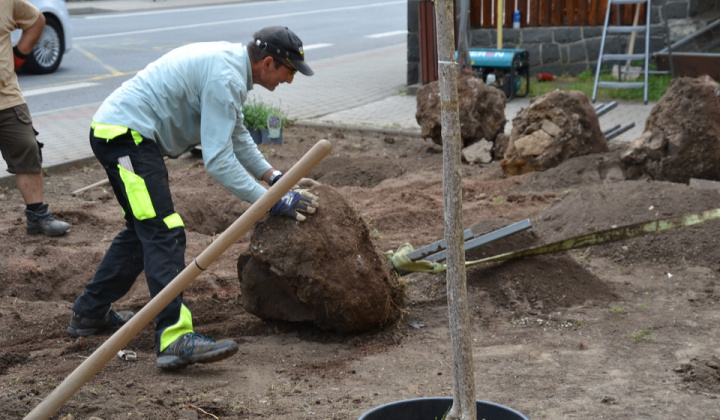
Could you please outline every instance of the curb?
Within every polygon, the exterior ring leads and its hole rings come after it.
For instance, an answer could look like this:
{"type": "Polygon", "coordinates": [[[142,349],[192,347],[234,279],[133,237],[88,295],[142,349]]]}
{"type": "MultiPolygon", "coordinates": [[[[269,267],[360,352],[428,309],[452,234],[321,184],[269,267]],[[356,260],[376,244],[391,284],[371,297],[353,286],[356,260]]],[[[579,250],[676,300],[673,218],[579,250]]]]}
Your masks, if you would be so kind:
{"type": "Polygon", "coordinates": [[[297,121],[292,123],[295,125],[314,128],[333,128],[345,130],[350,130],[362,132],[370,132],[388,135],[399,135],[411,137],[420,136],[420,130],[406,129],[398,129],[379,127],[360,126],[327,122],[301,121],[297,121]]]}
{"type": "MultiPolygon", "coordinates": [[[[45,167],[45,165],[42,169],[44,179],[47,173],[53,171],[63,171],[75,168],[81,169],[82,167],[97,161],[94,155],[90,157],[86,157],[75,160],[60,163],[45,167]]],[[[7,173],[0,176],[0,187],[13,188],[17,186],[15,174],[7,173]]],[[[50,178],[54,175],[50,174],[50,178]]]]}

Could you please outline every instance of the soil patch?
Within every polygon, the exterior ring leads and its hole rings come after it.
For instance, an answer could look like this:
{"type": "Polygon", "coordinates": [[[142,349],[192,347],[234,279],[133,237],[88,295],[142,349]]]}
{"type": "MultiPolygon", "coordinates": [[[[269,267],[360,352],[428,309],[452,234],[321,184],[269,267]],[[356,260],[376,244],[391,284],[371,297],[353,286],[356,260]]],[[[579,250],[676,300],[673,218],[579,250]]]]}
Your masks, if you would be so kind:
{"type": "MultiPolygon", "coordinates": [[[[711,222],[696,227],[556,254],[475,266],[467,270],[477,397],[516,409],[531,418],[566,419],[614,418],[619,419],[718,418],[718,350],[720,346],[720,295],[718,242],[720,223],[711,222]]],[[[126,346],[139,355],[135,363],[114,358],[76,393],[52,418],[113,419],[354,419],[375,406],[407,398],[452,395],[452,353],[449,340],[445,275],[409,274],[401,320],[377,331],[347,335],[324,330],[309,323],[263,320],[243,310],[237,258],[248,251],[252,232],[247,232],[183,293],[199,333],[215,338],[232,338],[240,343],[240,353],[224,361],[168,373],[156,370],[152,326],[148,326],[126,346]]],[[[69,193],[105,178],[102,169],[94,162],[49,172],[45,182],[46,200],[57,217],[74,224],[68,234],[55,238],[25,235],[20,193],[8,185],[0,190],[0,392],[1,419],[19,419],[30,411],[107,338],[102,336],[76,340],[65,333],[73,300],[91,278],[112,238],[124,227],[121,211],[108,188],[100,186],[74,197],[69,193]]],[[[505,178],[499,164],[462,165],[464,224],[477,235],[529,218],[533,228],[467,252],[470,260],[613,227],[720,207],[719,192],[668,182],[620,180],[610,175],[619,162],[617,150],[572,159],[544,172],[505,178]]],[[[430,140],[404,134],[294,125],[283,132],[283,146],[264,145],[260,148],[274,166],[287,171],[321,137],[331,141],[334,151],[310,175],[322,183],[337,189],[366,221],[379,250],[394,250],[406,241],[418,247],[443,238],[442,150],[430,140]]],[[[171,189],[188,231],[188,263],[247,208],[206,174],[200,159],[189,154],[169,161],[171,189]]],[[[142,275],[128,295],[116,304],[117,309],[138,311],[150,300],[142,275]]]]}

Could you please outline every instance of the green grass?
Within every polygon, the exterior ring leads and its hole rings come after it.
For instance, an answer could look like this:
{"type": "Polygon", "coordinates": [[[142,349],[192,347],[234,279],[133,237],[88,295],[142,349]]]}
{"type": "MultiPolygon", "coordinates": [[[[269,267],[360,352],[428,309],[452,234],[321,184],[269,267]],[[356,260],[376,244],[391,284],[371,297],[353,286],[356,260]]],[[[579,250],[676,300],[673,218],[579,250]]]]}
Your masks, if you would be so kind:
{"type": "Polygon", "coordinates": [[[636,343],[645,342],[653,342],[655,339],[652,333],[654,328],[650,327],[645,329],[640,329],[631,333],[631,337],[636,343]]]}
{"type": "MultiPolygon", "coordinates": [[[[534,97],[541,96],[557,89],[565,91],[570,90],[576,90],[584,92],[590,98],[592,98],[593,89],[595,78],[591,71],[587,70],[577,76],[560,76],[549,82],[539,82],[535,80],[531,80],[530,85],[529,97],[534,97]]],[[[644,95],[643,88],[627,88],[623,89],[611,88],[602,88],[598,87],[597,91],[596,100],[602,101],[611,100],[633,100],[642,101],[644,95]]],[[[648,80],[648,100],[654,102],[660,99],[664,94],[671,80],[670,75],[654,75],[650,74],[648,80]]],[[[610,74],[610,69],[601,70],[600,81],[617,81],[617,79],[610,74]]],[[[642,75],[639,80],[642,81],[642,75]]]]}

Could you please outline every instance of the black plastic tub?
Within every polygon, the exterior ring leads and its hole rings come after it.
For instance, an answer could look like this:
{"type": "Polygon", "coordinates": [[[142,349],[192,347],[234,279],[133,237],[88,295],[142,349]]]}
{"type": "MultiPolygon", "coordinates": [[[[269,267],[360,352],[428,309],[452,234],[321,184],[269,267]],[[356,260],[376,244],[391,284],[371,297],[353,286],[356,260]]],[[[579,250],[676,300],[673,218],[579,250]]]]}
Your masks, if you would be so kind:
{"type": "MultiPolygon", "coordinates": [[[[453,402],[453,398],[447,397],[440,397],[436,398],[428,398],[412,399],[393,402],[375,408],[362,415],[358,420],[441,420],[451,407],[453,402]]],[[[477,407],[477,420],[529,420],[526,416],[510,408],[490,402],[482,401],[476,401],[477,407]]]]}

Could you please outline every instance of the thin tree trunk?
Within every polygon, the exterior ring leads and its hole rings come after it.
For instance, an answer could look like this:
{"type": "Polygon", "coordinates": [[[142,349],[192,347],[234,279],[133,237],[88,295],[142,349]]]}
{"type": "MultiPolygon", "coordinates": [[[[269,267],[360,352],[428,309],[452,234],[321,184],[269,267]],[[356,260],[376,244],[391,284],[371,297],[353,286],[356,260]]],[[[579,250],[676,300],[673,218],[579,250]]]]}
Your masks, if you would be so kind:
{"type": "Polygon", "coordinates": [[[446,273],[449,320],[452,346],[454,398],[452,408],[446,417],[447,420],[477,420],[475,390],[466,285],[465,258],[463,239],[462,197],[461,174],[461,152],[462,142],[460,132],[457,83],[457,68],[455,61],[453,9],[453,0],[436,0],[438,63],[441,104],[441,116],[443,147],[443,184],[445,215],[445,238],[447,245],[447,269],[446,273]]]}

